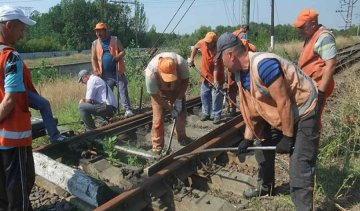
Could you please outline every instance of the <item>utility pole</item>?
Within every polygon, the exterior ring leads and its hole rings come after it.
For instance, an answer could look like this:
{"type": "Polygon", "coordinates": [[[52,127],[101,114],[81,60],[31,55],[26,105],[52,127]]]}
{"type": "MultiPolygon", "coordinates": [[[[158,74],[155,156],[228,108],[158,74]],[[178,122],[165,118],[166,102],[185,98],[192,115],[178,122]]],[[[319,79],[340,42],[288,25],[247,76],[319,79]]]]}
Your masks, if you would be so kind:
{"type": "Polygon", "coordinates": [[[242,0],[242,5],[241,22],[241,26],[247,26],[246,36],[247,38],[248,30],[250,30],[249,23],[250,25],[249,21],[250,17],[250,0],[242,0]]]}
{"type": "Polygon", "coordinates": [[[271,52],[274,52],[275,48],[274,33],[274,0],[271,0],[271,52]]]}
{"type": "Polygon", "coordinates": [[[340,0],[340,5],[341,9],[340,10],[336,10],[337,13],[340,13],[345,22],[345,30],[347,30],[351,28],[352,22],[352,18],[353,10],[355,3],[359,0],[340,0]],[[346,13],[345,15],[343,14],[346,13]]]}

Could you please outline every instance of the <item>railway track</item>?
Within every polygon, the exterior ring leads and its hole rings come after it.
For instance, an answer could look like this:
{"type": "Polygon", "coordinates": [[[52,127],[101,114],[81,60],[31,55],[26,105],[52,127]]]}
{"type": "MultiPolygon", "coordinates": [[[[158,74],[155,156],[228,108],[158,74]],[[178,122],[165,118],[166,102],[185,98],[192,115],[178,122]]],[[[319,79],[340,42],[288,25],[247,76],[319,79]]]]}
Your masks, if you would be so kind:
{"type": "MultiPolygon", "coordinates": [[[[82,176],[87,178],[92,187],[97,190],[93,192],[88,190],[81,192],[66,187],[74,178],[79,179],[79,175],[71,175],[63,188],[68,192],[80,198],[82,194],[95,194],[95,199],[82,198],[97,211],[104,210],[236,210],[246,207],[248,201],[242,197],[242,193],[245,188],[255,185],[256,163],[252,155],[248,156],[245,161],[231,153],[223,153],[215,152],[204,155],[195,155],[175,160],[175,156],[208,148],[236,146],[241,137],[241,132],[244,128],[242,117],[226,118],[220,126],[215,126],[210,122],[200,122],[198,115],[198,108],[201,104],[199,97],[187,101],[187,107],[189,112],[187,130],[189,135],[194,141],[186,147],[181,147],[175,143],[173,147],[173,153],[158,160],[151,156],[147,151],[151,148],[149,133],[151,127],[152,111],[140,114],[128,119],[122,120],[72,138],[69,142],[49,145],[38,148],[33,152],[40,155],[48,157],[53,166],[61,165],[70,166],[74,172],[82,171],[82,176]],[[122,162],[113,164],[108,161],[104,152],[104,141],[108,137],[117,137],[118,141],[117,146],[122,162]]],[[[359,60],[360,43],[353,46],[339,49],[336,72],[340,71],[359,60]]],[[[166,129],[165,143],[170,132],[169,122],[166,129]]],[[[55,175],[48,175],[51,182],[56,183],[55,175]]],[[[85,183],[79,183],[83,186],[90,185],[85,183]]],[[[43,165],[37,168],[45,168],[43,165]]]]}

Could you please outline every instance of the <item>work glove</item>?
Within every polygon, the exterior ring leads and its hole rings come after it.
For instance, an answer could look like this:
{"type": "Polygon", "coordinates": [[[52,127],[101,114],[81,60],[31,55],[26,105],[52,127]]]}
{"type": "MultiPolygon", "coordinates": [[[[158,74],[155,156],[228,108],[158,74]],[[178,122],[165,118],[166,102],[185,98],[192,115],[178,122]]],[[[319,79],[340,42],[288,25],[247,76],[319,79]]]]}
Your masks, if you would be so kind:
{"type": "Polygon", "coordinates": [[[179,115],[179,112],[175,110],[177,109],[174,109],[171,111],[171,115],[172,119],[177,119],[179,115]]]}
{"type": "Polygon", "coordinates": [[[182,111],[182,99],[176,99],[174,105],[175,110],[179,113],[182,111]]]}
{"type": "Polygon", "coordinates": [[[315,108],[315,112],[318,114],[319,113],[322,106],[324,102],[325,98],[325,93],[321,91],[318,91],[318,99],[317,104],[315,108]]]}
{"type": "Polygon", "coordinates": [[[195,67],[194,61],[190,58],[189,59],[188,57],[187,62],[190,68],[191,67],[195,67]]]}
{"type": "Polygon", "coordinates": [[[293,150],[294,142],[294,138],[292,137],[288,137],[290,136],[283,135],[282,139],[280,141],[276,146],[276,153],[284,154],[289,153],[293,150]]]}
{"type": "Polygon", "coordinates": [[[239,143],[237,153],[239,155],[244,153],[248,153],[250,151],[248,150],[247,149],[247,148],[253,146],[253,140],[245,139],[244,139],[239,143]]]}

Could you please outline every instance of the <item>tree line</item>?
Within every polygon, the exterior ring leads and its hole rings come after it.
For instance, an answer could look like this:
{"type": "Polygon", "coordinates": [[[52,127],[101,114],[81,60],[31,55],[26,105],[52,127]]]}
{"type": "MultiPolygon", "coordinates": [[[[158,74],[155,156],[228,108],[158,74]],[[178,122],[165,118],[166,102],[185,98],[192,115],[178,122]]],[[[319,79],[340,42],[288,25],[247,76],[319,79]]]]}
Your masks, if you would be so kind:
{"type": "MultiPolygon", "coordinates": [[[[207,26],[202,26],[190,34],[177,35],[179,34],[158,33],[154,25],[150,27],[146,15],[143,4],[136,0],[134,1],[134,5],[124,4],[118,4],[114,1],[102,0],[95,0],[91,1],[83,0],[61,0],[61,2],[53,7],[51,7],[47,13],[32,12],[31,18],[38,22],[35,26],[27,28],[25,39],[16,44],[16,48],[21,52],[35,52],[65,50],[80,50],[89,49],[92,41],[96,38],[94,27],[98,22],[102,21],[106,23],[111,34],[119,37],[125,47],[134,47],[151,48],[156,43],[158,47],[166,47],[175,50],[183,56],[188,56],[189,52],[189,46],[193,45],[199,40],[203,38],[208,31],[214,31],[219,35],[227,31],[231,32],[239,28],[239,26],[218,26],[214,28],[207,26]]],[[[258,50],[265,51],[269,45],[270,41],[270,25],[265,23],[250,23],[249,38],[251,42],[257,46],[258,50]]],[[[300,39],[297,30],[290,25],[275,25],[275,36],[276,42],[287,42],[300,39]]],[[[356,26],[347,31],[341,30],[332,30],[337,35],[345,35],[356,34],[356,26]]]]}

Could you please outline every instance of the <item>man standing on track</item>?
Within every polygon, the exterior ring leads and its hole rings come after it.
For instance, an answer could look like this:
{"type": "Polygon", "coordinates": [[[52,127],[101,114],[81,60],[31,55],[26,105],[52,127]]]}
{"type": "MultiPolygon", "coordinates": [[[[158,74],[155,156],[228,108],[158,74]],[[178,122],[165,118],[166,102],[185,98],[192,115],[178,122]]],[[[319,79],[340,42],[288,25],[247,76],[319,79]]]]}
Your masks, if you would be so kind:
{"type": "Polygon", "coordinates": [[[319,112],[320,112],[319,117],[321,120],[321,115],[325,105],[326,100],[330,95],[334,88],[334,83],[333,76],[335,72],[336,64],[337,63],[336,58],[337,50],[334,35],[318,22],[318,14],[316,10],[312,9],[305,9],[301,11],[293,25],[295,27],[299,29],[299,33],[305,40],[305,42],[298,61],[298,66],[317,83],[318,91],[318,106],[320,107],[319,112]]]}
{"type": "Polygon", "coordinates": [[[100,22],[95,26],[96,36],[99,38],[93,41],[91,50],[92,66],[94,74],[104,79],[113,91],[115,84],[118,88],[118,95],[120,95],[121,104],[125,110],[125,117],[130,117],[134,115],[131,109],[127,86],[128,82],[125,73],[125,65],[124,61],[125,51],[119,39],[115,36],[109,36],[107,27],[104,22],[100,22]]]}
{"type": "Polygon", "coordinates": [[[34,183],[35,177],[34,162],[32,152],[32,139],[31,124],[28,98],[26,90],[26,84],[31,84],[30,74],[24,64],[18,52],[13,47],[15,43],[22,39],[25,31],[25,25],[33,25],[37,23],[25,16],[22,10],[3,4],[0,8],[0,87],[0,141],[0,210],[32,210],[29,196],[34,183]]]}
{"type": "Polygon", "coordinates": [[[185,94],[188,87],[189,79],[189,72],[187,62],[179,55],[173,52],[165,52],[157,55],[152,59],[145,70],[145,79],[147,91],[151,96],[151,101],[153,113],[153,121],[151,134],[152,142],[152,152],[157,155],[160,155],[164,145],[164,124],[165,112],[171,112],[172,118],[176,119],[176,129],[177,139],[180,145],[184,146],[188,144],[190,141],[186,135],[185,127],[186,119],[185,94]]]}
{"type": "MultiPolygon", "coordinates": [[[[223,33],[217,43],[218,54],[215,59],[222,58],[225,66],[231,71],[235,73],[235,78],[240,88],[240,109],[246,125],[244,136],[238,147],[238,153],[246,153],[248,147],[254,143],[254,138],[262,146],[276,146],[276,153],[290,153],[290,192],[293,203],[298,211],[312,210],[315,167],[318,150],[319,132],[317,104],[317,91],[315,82],[292,63],[272,53],[260,52],[256,53],[250,52],[236,36],[230,33],[223,33]]],[[[275,181],[275,151],[255,150],[255,156],[259,165],[258,188],[251,188],[244,191],[244,196],[249,198],[270,193],[275,181]]]]}
{"type": "Polygon", "coordinates": [[[208,32],[203,40],[198,41],[192,50],[189,63],[189,67],[194,67],[194,58],[198,50],[200,49],[202,55],[201,72],[202,75],[201,80],[201,90],[202,112],[201,121],[205,121],[212,118],[214,124],[219,124],[221,121],[222,106],[224,97],[219,91],[219,89],[222,89],[225,81],[223,64],[221,60],[214,61],[214,58],[217,52],[216,47],[217,37],[214,32],[208,32]],[[213,83],[215,87],[212,86],[204,77],[205,77],[213,83]]]}

